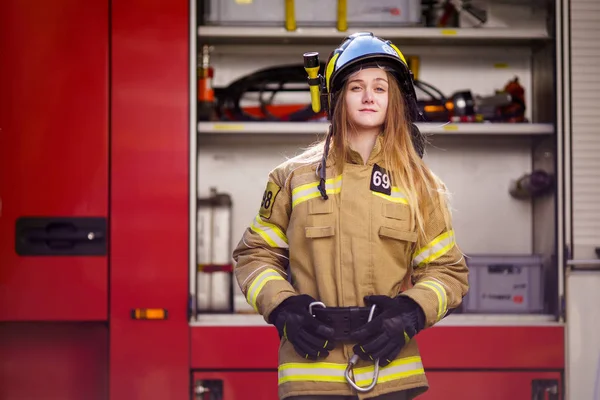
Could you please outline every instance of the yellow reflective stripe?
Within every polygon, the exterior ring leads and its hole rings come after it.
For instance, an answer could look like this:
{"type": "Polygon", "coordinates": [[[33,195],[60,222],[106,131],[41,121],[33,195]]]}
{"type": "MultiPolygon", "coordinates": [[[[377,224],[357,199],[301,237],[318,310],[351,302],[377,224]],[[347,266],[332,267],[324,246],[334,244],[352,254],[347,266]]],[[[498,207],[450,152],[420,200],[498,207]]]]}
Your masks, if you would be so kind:
{"type": "Polygon", "coordinates": [[[273,269],[269,268],[259,274],[254,280],[252,284],[248,287],[246,298],[248,303],[258,312],[256,301],[260,293],[263,288],[269,281],[280,280],[286,281],[278,272],[273,269]]]}
{"type": "MultiPolygon", "coordinates": [[[[302,185],[297,187],[292,190],[292,207],[294,207],[301,203],[313,198],[319,197],[320,193],[318,187],[319,182],[314,182],[302,185]]],[[[342,180],[342,175],[336,176],[338,177],[327,179],[325,183],[326,194],[336,194],[341,192],[342,180]]]]}
{"type": "MultiPolygon", "coordinates": [[[[347,364],[341,364],[322,362],[315,362],[313,363],[288,363],[280,365],[278,370],[279,380],[279,384],[295,381],[305,381],[346,383],[344,374],[347,364]]],[[[393,361],[385,367],[380,368],[378,383],[386,382],[425,373],[420,356],[415,356],[396,360],[393,361]]],[[[356,383],[362,386],[370,383],[372,379],[375,366],[371,365],[366,367],[357,368],[353,371],[356,383]]]]}
{"type": "Polygon", "coordinates": [[[289,248],[288,240],[285,234],[276,225],[263,221],[259,215],[257,215],[251,226],[251,230],[259,234],[271,247],[278,248],[289,248]]]}
{"type": "MultiPolygon", "coordinates": [[[[380,373],[377,382],[378,384],[417,375],[420,375],[425,373],[420,357],[406,357],[408,358],[393,361],[385,367],[380,369],[380,373]]],[[[365,386],[371,383],[373,377],[374,367],[367,367],[363,368],[354,369],[355,383],[360,386],[365,386]]]]}
{"type": "Polygon", "coordinates": [[[432,280],[427,280],[420,282],[416,283],[415,286],[419,285],[424,286],[434,291],[436,295],[438,300],[438,304],[437,321],[442,319],[446,313],[447,309],[447,294],[445,289],[444,289],[443,285],[436,281],[432,280]]]}
{"type": "Polygon", "coordinates": [[[371,193],[376,196],[380,197],[386,200],[396,203],[400,203],[408,205],[408,200],[406,194],[401,191],[398,187],[393,186],[391,190],[391,194],[389,195],[373,191],[371,193]]]}
{"type": "Polygon", "coordinates": [[[337,59],[341,53],[342,52],[337,52],[339,53],[334,54],[332,58],[329,61],[326,68],[326,75],[325,73],[327,90],[329,93],[331,89],[330,86],[330,80],[331,76],[333,73],[334,69],[337,59]]]}
{"type": "Polygon", "coordinates": [[[453,248],[455,244],[455,238],[454,231],[450,230],[440,235],[424,247],[414,253],[412,263],[414,267],[417,267],[431,262],[441,257],[453,248]]]}
{"type": "Polygon", "coordinates": [[[289,363],[281,364],[278,369],[279,380],[278,380],[279,384],[296,381],[334,382],[345,382],[344,372],[347,365],[324,362],[315,362],[313,363],[289,363]]]}

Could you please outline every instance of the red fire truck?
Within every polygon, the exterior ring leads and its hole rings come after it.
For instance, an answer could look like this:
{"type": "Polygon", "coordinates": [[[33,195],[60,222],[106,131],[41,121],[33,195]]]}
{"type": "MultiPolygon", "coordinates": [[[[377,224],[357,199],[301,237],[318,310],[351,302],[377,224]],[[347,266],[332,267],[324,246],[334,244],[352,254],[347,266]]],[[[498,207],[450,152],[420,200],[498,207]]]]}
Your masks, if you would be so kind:
{"type": "MultiPolygon", "coordinates": [[[[195,250],[190,245],[190,214],[196,212],[190,201],[190,132],[197,125],[192,115],[194,65],[189,54],[193,8],[187,0],[89,0],[84,2],[72,0],[37,1],[3,0],[0,4],[0,254],[0,399],[105,399],[116,400],[147,399],[277,399],[277,332],[265,324],[230,323],[190,324],[189,264],[195,250]]],[[[425,399],[554,399],[564,395],[566,354],[564,317],[560,315],[555,322],[512,324],[481,318],[477,324],[447,324],[424,331],[418,337],[431,388],[425,399]]],[[[565,261],[574,254],[561,254],[565,261]]]]}

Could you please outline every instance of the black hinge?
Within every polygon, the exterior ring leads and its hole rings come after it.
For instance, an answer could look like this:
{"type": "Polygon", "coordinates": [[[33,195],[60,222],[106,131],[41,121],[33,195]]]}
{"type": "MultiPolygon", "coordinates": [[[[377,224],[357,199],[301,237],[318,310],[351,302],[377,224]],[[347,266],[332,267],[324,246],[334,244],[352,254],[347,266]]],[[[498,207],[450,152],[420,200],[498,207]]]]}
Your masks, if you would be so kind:
{"type": "Polygon", "coordinates": [[[549,379],[538,379],[536,380],[532,380],[531,400],[559,400],[559,385],[558,380],[549,379]]]}
{"type": "Polygon", "coordinates": [[[78,256],[107,255],[107,221],[104,217],[22,217],[16,220],[15,235],[15,251],[22,256],[58,256],[73,255],[78,256]]]}

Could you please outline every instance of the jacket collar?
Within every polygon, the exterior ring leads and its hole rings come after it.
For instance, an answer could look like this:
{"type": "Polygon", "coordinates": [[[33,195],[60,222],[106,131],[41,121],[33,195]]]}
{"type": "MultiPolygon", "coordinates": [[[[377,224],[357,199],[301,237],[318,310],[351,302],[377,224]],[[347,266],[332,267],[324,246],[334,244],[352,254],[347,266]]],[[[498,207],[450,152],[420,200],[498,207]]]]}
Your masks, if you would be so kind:
{"type": "MultiPolygon", "coordinates": [[[[383,148],[383,134],[379,134],[375,142],[374,146],[366,163],[366,165],[372,165],[376,163],[380,163],[384,159],[383,148]]],[[[361,156],[357,151],[350,149],[349,159],[348,162],[352,164],[357,164],[361,165],[364,164],[363,160],[361,156]]]]}

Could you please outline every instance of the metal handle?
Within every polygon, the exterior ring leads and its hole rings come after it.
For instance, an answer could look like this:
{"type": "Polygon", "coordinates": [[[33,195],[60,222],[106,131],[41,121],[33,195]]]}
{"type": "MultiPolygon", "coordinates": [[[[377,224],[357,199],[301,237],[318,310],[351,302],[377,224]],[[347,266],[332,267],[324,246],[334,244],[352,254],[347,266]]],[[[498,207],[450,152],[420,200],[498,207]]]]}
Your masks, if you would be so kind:
{"type": "Polygon", "coordinates": [[[46,229],[41,229],[31,230],[22,236],[28,240],[35,241],[73,241],[71,242],[80,241],[89,241],[103,239],[104,237],[104,233],[99,231],[94,232],[78,231],[76,227],[72,225],[56,226],[50,226],[46,229]]]}
{"type": "Polygon", "coordinates": [[[15,247],[17,254],[24,256],[41,255],[106,255],[107,239],[107,222],[105,217],[68,217],[64,218],[48,217],[21,217],[16,221],[15,230],[15,247]]]}
{"type": "Polygon", "coordinates": [[[571,268],[571,269],[588,270],[600,270],[600,259],[585,259],[581,260],[567,260],[567,266],[571,268]]]}
{"type": "Polygon", "coordinates": [[[316,301],[309,304],[309,313],[314,317],[313,311],[314,306],[319,306],[323,308],[326,308],[326,305],[322,302],[316,301]]]}

